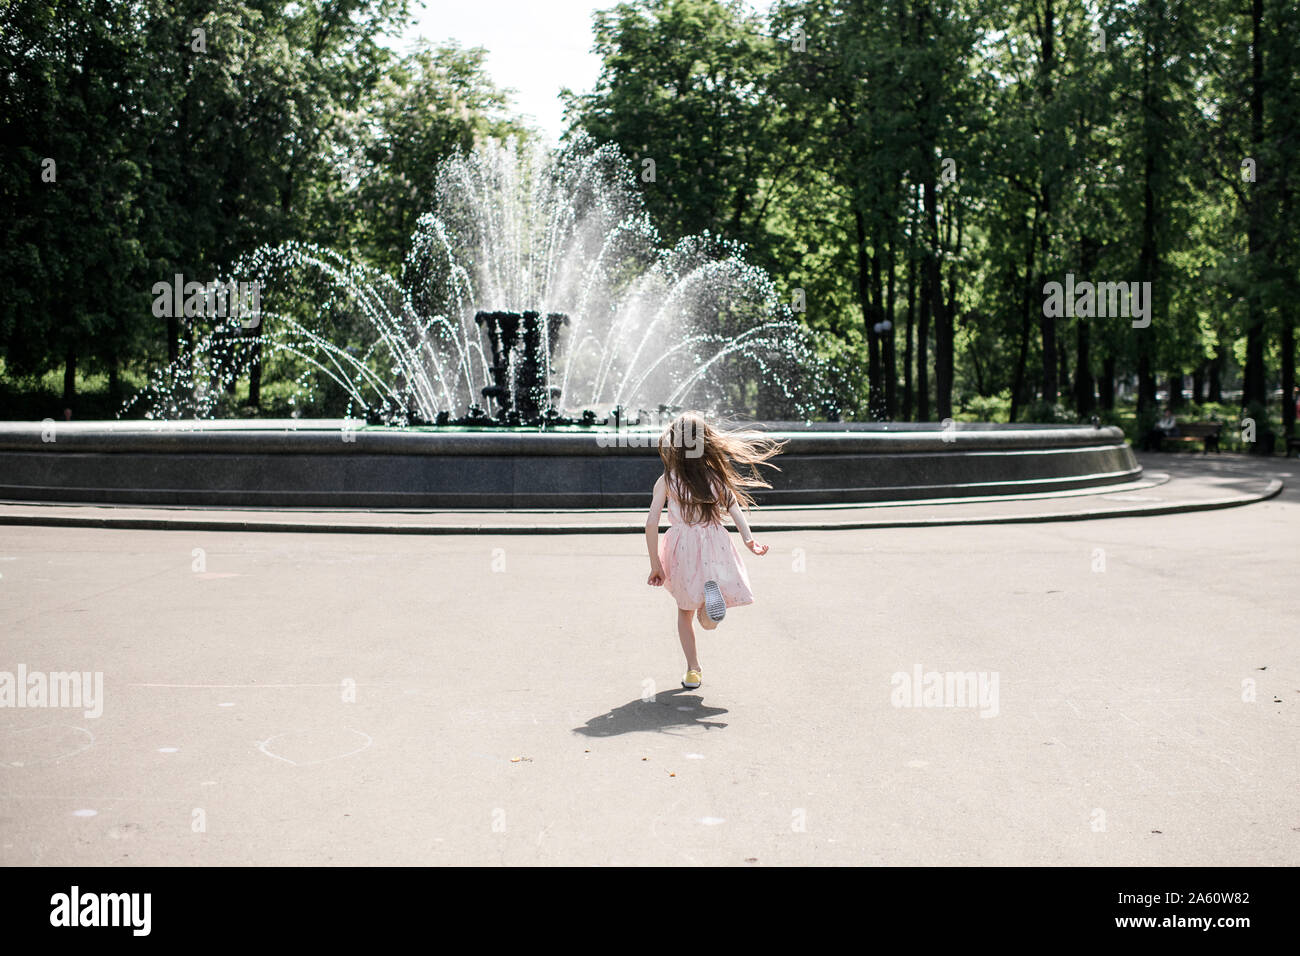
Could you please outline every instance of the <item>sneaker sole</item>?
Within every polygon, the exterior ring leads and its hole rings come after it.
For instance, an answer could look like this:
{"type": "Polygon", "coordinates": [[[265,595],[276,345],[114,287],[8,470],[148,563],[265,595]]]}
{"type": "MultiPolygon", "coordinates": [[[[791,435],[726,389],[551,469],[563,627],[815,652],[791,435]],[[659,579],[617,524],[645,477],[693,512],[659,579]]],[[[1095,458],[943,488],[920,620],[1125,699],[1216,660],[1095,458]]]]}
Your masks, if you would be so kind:
{"type": "Polygon", "coordinates": [[[709,580],[705,585],[705,612],[714,623],[722,621],[726,614],[726,605],[717,583],[709,580]]]}

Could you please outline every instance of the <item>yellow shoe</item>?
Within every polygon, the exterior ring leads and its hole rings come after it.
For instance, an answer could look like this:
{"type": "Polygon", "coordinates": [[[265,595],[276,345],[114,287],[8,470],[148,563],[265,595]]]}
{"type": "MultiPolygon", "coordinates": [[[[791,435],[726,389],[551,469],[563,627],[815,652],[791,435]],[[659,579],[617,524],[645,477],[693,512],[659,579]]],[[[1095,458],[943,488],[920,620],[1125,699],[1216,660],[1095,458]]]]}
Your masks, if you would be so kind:
{"type": "Polygon", "coordinates": [[[698,669],[692,669],[687,672],[682,682],[683,688],[690,689],[695,689],[701,686],[702,680],[702,670],[698,669]]]}

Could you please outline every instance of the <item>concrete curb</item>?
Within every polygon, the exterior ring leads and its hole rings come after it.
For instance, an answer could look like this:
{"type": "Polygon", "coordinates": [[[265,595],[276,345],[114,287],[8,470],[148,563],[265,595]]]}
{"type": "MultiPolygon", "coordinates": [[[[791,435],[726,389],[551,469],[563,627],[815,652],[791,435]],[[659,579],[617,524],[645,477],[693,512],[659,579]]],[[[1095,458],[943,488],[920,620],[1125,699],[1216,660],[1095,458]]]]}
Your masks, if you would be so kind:
{"type": "MultiPolygon", "coordinates": [[[[91,516],[7,514],[0,507],[0,526],[14,525],[60,527],[86,527],[143,530],[268,532],[283,533],[474,535],[546,535],[627,534],[641,531],[641,524],[619,525],[527,524],[489,525],[465,523],[437,525],[392,525],[384,524],[300,523],[271,519],[197,519],[189,516],[173,518],[100,515],[91,516]]],[[[853,530],[1076,521],[1178,514],[1238,507],[1271,499],[1281,493],[1284,485],[1281,479],[1273,478],[1263,492],[1222,497],[1179,504],[1148,505],[1129,508],[1101,508],[1071,512],[973,516],[969,517],[859,520],[767,523],[760,518],[750,524],[755,534],[793,531],[853,530]]]]}

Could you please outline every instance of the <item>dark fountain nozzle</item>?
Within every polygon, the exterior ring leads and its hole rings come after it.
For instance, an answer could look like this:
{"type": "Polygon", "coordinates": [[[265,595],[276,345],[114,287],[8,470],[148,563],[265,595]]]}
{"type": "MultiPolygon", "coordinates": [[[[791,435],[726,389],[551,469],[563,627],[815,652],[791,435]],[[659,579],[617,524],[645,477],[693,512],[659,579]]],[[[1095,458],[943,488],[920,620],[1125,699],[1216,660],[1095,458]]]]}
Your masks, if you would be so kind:
{"type": "Polygon", "coordinates": [[[502,424],[540,425],[546,420],[545,411],[558,401],[559,389],[549,385],[550,359],[556,349],[561,328],[568,320],[565,314],[551,313],[544,317],[534,310],[520,313],[480,311],[475,316],[476,322],[487,329],[492,355],[491,372],[494,384],[482,389],[483,396],[494,401],[498,409],[496,420],[502,424]]]}

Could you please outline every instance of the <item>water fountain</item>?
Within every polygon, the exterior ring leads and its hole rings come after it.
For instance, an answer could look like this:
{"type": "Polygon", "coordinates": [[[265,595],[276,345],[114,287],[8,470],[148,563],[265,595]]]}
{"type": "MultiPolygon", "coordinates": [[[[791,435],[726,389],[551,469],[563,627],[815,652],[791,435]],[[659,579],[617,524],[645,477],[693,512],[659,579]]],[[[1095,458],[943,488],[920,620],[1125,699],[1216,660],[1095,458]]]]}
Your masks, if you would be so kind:
{"type": "Polygon", "coordinates": [[[232,267],[232,275],[263,290],[258,334],[249,336],[236,318],[195,330],[181,360],[159,371],[126,410],[149,419],[213,418],[255,361],[296,383],[292,405],[318,417],[362,417],[375,424],[418,425],[439,421],[534,426],[602,417],[612,408],[694,407],[749,417],[808,417],[817,412],[819,359],[811,335],[779,299],[770,276],[745,261],[740,247],[710,235],[692,236],[665,248],[648,217],[630,167],[615,147],[581,140],[559,151],[492,142],[443,163],[434,182],[432,209],[420,219],[399,279],[384,275],[317,246],[295,243],[262,249],[232,267]],[[517,390],[508,380],[519,375],[536,377],[517,390]]]}
{"type": "Polygon", "coordinates": [[[752,423],[791,442],[763,502],[826,503],[1049,490],[1125,481],[1141,472],[1118,429],[810,423],[827,406],[813,337],[779,300],[773,281],[732,243],[704,234],[664,247],[645,212],[634,176],[618,149],[579,141],[557,152],[493,142],[443,164],[434,183],[433,209],[420,220],[399,280],[328,250],[298,242],[262,249],[232,267],[230,279],[259,282],[262,313],[251,332],[238,317],[194,325],[180,361],[158,372],[127,410],[144,421],[0,424],[0,497],[165,504],[374,507],[622,507],[643,505],[659,468],[653,436],[665,417],[686,406],[752,423]],[[218,418],[255,362],[295,383],[286,420],[218,418]]]}

